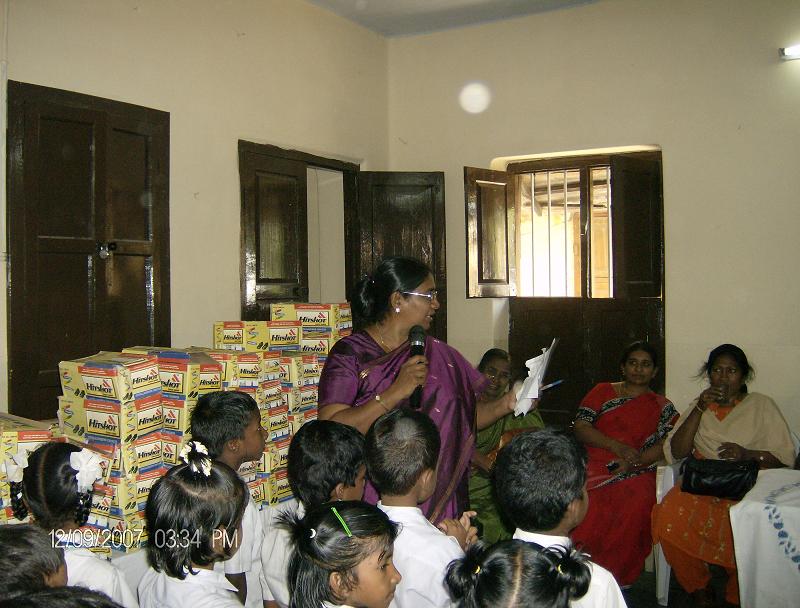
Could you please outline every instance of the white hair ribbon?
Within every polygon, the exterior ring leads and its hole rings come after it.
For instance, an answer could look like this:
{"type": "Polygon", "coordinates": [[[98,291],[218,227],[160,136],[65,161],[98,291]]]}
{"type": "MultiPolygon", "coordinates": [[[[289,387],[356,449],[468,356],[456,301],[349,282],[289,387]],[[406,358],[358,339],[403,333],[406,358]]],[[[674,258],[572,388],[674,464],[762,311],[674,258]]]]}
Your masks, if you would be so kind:
{"type": "Polygon", "coordinates": [[[181,450],[179,455],[181,460],[188,465],[193,472],[202,472],[204,476],[209,477],[211,474],[212,462],[208,454],[208,450],[203,444],[198,441],[192,440],[187,443],[181,450]],[[205,455],[199,461],[199,469],[197,462],[190,460],[189,456],[193,451],[205,455]]]}
{"type": "Polygon", "coordinates": [[[99,455],[85,448],[77,452],[70,453],[70,466],[77,471],[75,476],[77,483],[79,492],[91,492],[94,482],[102,477],[103,471],[99,455]]]}
{"type": "Polygon", "coordinates": [[[23,471],[28,465],[27,450],[22,449],[5,461],[6,472],[9,482],[21,482],[23,478],[23,471]]]}

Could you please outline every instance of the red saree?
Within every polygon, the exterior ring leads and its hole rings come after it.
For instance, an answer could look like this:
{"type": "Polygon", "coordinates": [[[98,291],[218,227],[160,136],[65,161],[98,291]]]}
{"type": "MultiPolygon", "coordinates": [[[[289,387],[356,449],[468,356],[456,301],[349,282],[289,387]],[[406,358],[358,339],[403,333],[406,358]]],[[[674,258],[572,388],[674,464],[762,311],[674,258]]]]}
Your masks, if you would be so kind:
{"type": "MultiPolygon", "coordinates": [[[[428,378],[422,392],[422,411],[429,415],[439,430],[441,441],[437,486],[433,496],[419,507],[431,521],[438,522],[445,518],[458,518],[468,506],[468,470],[475,439],[474,429],[476,401],[488,380],[467,362],[460,353],[445,343],[428,336],[425,345],[425,355],[428,360],[428,378]]],[[[319,390],[319,410],[332,403],[343,403],[358,407],[368,402],[393,383],[401,366],[409,357],[408,342],[387,354],[366,332],[360,331],[338,341],[331,350],[321,376],[319,390]]],[[[363,500],[374,504],[379,500],[374,488],[368,483],[363,500]]],[[[398,406],[407,406],[407,400],[398,406]]]]}
{"type": "MultiPolygon", "coordinates": [[[[593,561],[610,570],[621,586],[633,584],[641,572],[645,559],[652,549],[650,514],[655,501],[655,464],[643,470],[616,476],[609,473],[606,464],[619,458],[612,452],[601,448],[586,446],[589,459],[587,467],[587,487],[589,491],[589,507],[585,519],[571,534],[573,541],[591,555],[593,561]]],[[[677,412],[671,402],[663,396],[652,392],[633,398],[619,397],[610,383],[600,383],[586,395],[575,418],[587,421],[603,434],[642,451],[665,438],[678,416],[677,412]]]]}

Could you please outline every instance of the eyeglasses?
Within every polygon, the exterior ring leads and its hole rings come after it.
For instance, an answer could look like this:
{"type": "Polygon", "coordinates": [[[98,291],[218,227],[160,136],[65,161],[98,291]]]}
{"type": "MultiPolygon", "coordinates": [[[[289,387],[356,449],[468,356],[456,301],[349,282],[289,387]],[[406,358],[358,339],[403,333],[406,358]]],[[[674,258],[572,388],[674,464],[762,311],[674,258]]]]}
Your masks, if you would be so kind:
{"type": "Polygon", "coordinates": [[[438,299],[438,289],[433,289],[426,293],[410,291],[404,291],[400,293],[408,295],[414,295],[426,298],[431,301],[434,299],[438,299]]]}

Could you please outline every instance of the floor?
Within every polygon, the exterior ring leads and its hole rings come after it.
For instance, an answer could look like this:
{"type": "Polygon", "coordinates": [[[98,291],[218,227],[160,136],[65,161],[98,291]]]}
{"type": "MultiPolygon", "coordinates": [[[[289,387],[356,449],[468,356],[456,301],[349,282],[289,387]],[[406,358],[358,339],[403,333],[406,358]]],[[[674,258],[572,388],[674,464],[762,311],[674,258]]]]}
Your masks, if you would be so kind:
{"type": "MultiPolygon", "coordinates": [[[[644,571],[634,585],[628,589],[623,591],[628,608],[661,608],[657,602],[655,592],[655,573],[644,571]]],[[[693,604],[690,597],[677,583],[674,577],[670,577],[669,600],[668,608],[692,608],[693,604]]],[[[724,571],[720,568],[712,567],[712,580],[711,584],[717,597],[723,597],[726,578],[724,571]]],[[[724,603],[720,606],[732,607],[731,604],[724,603]]]]}

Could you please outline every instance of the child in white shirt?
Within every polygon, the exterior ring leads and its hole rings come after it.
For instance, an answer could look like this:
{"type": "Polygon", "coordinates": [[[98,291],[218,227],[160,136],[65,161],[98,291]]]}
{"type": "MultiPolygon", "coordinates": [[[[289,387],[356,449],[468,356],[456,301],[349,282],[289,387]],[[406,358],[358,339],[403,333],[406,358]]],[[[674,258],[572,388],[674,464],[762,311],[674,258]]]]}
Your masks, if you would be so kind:
{"type": "Polygon", "coordinates": [[[286,503],[270,509],[265,515],[265,536],[261,551],[261,582],[264,600],[268,608],[288,608],[290,600],[287,579],[287,568],[291,550],[289,532],[277,522],[282,514],[284,519],[294,514],[302,520],[307,508],[334,500],[359,500],[363,497],[365,472],[364,457],[364,437],[353,427],[332,421],[314,420],[303,425],[293,437],[289,447],[287,467],[289,483],[298,502],[286,503]]]}
{"type": "Polygon", "coordinates": [[[372,608],[388,608],[401,577],[392,562],[393,542],[397,534],[397,526],[377,507],[358,501],[338,501],[315,506],[300,520],[295,514],[284,517],[284,523],[289,531],[293,549],[289,564],[288,577],[292,608],[318,608],[322,606],[372,608]]]}
{"type": "MultiPolygon", "coordinates": [[[[198,401],[191,415],[191,432],[193,439],[203,444],[208,450],[211,458],[224,463],[236,472],[243,464],[261,459],[264,451],[266,433],[261,426],[261,418],[257,403],[249,394],[239,391],[219,391],[203,395],[198,401]]],[[[237,589],[237,595],[246,608],[263,608],[262,588],[259,580],[261,572],[261,550],[264,534],[261,517],[252,497],[248,497],[248,502],[243,519],[239,550],[228,560],[216,563],[215,568],[224,575],[237,589]]]]}
{"type": "Polygon", "coordinates": [[[230,559],[239,549],[242,522],[249,496],[248,488],[230,467],[218,461],[212,461],[206,448],[198,442],[190,441],[180,454],[185,463],[172,468],[152,486],[145,511],[149,536],[147,551],[150,567],[138,587],[141,608],[241,608],[236,587],[220,572],[214,570],[214,563],[230,559]]]}
{"type": "Polygon", "coordinates": [[[86,524],[91,507],[91,498],[94,482],[101,478],[103,473],[99,457],[91,451],[68,443],[50,442],[39,447],[29,455],[22,474],[21,487],[16,482],[12,490],[12,507],[15,517],[22,520],[29,512],[33,521],[51,535],[52,544],[63,548],[69,586],[80,586],[104,593],[125,608],[138,608],[136,597],[129,588],[122,573],[109,561],[97,556],[84,547],[82,542],[72,542],[76,538],[82,540],[82,533],[77,529],[86,524]]]}
{"type": "Polygon", "coordinates": [[[400,524],[400,531],[395,542],[394,562],[404,578],[398,586],[391,607],[396,608],[446,608],[454,605],[443,582],[448,563],[464,556],[464,549],[475,537],[475,528],[471,527],[469,519],[475,512],[466,512],[460,520],[443,520],[438,528],[429,522],[417,505],[426,501],[435,491],[437,480],[436,469],[440,447],[440,437],[437,427],[426,414],[405,408],[397,408],[383,415],[374,422],[366,435],[366,458],[369,477],[381,496],[378,506],[394,522],[400,524]]]}
{"type": "MultiPolygon", "coordinates": [[[[588,505],[586,486],[586,454],[584,448],[575,439],[563,432],[547,429],[519,435],[499,452],[493,469],[493,484],[500,508],[516,528],[513,538],[534,543],[543,547],[561,547],[569,552],[571,545],[569,534],[585,517],[588,505]]],[[[591,579],[587,593],[571,601],[572,608],[625,608],[626,604],[618,585],[609,571],[590,561],[591,579]]]]}

